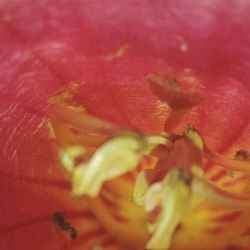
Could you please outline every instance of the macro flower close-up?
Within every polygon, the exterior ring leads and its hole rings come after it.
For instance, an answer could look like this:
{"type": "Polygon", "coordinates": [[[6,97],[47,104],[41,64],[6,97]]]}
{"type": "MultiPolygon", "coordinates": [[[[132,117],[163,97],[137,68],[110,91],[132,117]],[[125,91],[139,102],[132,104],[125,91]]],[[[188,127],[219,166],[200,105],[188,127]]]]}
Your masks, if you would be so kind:
{"type": "Polygon", "coordinates": [[[1,0],[0,5],[0,138],[1,145],[0,184],[0,250],[187,250],[250,250],[250,26],[250,0],[192,0],[188,1],[182,0],[126,0],[120,1],[102,0],[1,0]]]}

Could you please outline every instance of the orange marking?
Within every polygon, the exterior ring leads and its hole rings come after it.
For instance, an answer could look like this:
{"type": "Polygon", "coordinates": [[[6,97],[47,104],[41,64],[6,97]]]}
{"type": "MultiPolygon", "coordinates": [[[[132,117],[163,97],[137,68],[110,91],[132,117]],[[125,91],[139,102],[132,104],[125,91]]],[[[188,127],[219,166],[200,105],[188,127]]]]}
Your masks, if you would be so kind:
{"type": "Polygon", "coordinates": [[[216,217],[215,220],[218,222],[227,222],[232,221],[238,218],[242,213],[241,211],[232,211],[234,212],[230,212],[225,214],[221,216],[216,217]]]}

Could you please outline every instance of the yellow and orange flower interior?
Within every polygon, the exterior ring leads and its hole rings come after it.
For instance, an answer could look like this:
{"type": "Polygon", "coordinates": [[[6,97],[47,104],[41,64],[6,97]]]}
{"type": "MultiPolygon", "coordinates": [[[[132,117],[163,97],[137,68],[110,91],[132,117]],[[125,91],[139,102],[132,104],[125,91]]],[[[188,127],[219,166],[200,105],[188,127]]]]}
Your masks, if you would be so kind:
{"type": "MultiPolygon", "coordinates": [[[[185,73],[174,77],[154,74],[147,77],[154,94],[168,105],[171,110],[170,114],[166,119],[164,130],[157,134],[146,134],[142,132],[124,128],[92,116],[82,106],[72,105],[68,100],[78,91],[76,86],[72,86],[50,99],[51,108],[49,117],[50,125],[50,135],[55,140],[60,164],[70,175],[72,186],[72,194],[75,198],[80,200],[84,211],[88,211],[85,216],[85,227],[100,228],[87,236],[91,238],[91,244],[87,246],[82,243],[81,249],[146,249],[197,250],[206,249],[227,250],[246,249],[250,244],[250,197],[247,193],[248,181],[247,177],[250,173],[250,155],[248,151],[242,150],[235,152],[235,157],[231,159],[212,151],[208,146],[199,131],[191,125],[187,125],[182,134],[175,134],[173,131],[188,111],[201,102],[203,89],[197,79],[185,73]],[[203,167],[207,161],[213,165],[205,172],[203,167]]],[[[74,240],[76,245],[82,236],[78,235],[74,240]]]]}

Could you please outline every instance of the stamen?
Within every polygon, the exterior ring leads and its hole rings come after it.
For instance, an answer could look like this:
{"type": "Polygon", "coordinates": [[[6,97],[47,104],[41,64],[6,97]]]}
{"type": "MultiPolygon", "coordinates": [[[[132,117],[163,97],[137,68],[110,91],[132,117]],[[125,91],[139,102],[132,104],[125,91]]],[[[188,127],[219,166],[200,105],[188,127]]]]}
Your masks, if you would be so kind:
{"type": "Polygon", "coordinates": [[[86,151],[82,146],[76,146],[78,145],[74,146],[73,146],[61,149],[61,150],[59,153],[59,159],[60,159],[62,164],[68,172],[73,172],[75,168],[76,164],[76,163],[75,159],[81,155],[83,155],[87,152],[86,151]]]}
{"type": "Polygon", "coordinates": [[[205,198],[211,199],[211,200],[222,204],[223,205],[227,206],[230,208],[240,209],[244,210],[246,209],[250,209],[250,197],[248,196],[241,196],[232,194],[224,191],[208,183],[204,180],[198,177],[195,177],[192,182],[192,192],[201,196],[205,198]]]}
{"type": "MultiPolygon", "coordinates": [[[[104,182],[112,179],[122,175],[129,171],[135,169],[142,155],[142,151],[145,143],[143,138],[131,134],[113,138],[105,143],[99,148],[88,162],[80,164],[76,169],[75,167],[72,173],[73,194],[78,195],[86,194],[93,197],[97,196],[104,182]]],[[[68,166],[64,158],[68,159],[68,156],[61,156],[63,160],[62,163],[66,163],[65,168],[72,172],[73,167],[72,164],[73,160],[70,160],[68,166]]],[[[70,152],[73,152],[72,155],[77,155],[77,152],[74,152],[74,148],[70,148],[70,152]]]]}
{"type": "Polygon", "coordinates": [[[83,112],[77,112],[63,105],[54,105],[51,107],[50,118],[51,124],[60,122],[59,123],[71,125],[84,130],[85,131],[97,133],[111,134],[118,129],[118,127],[112,124],[99,119],[87,114],[83,112]]]}
{"type": "Polygon", "coordinates": [[[238,171],[245,172],[249,174],[250,174],[250,160],[246,159],[247,160],[240,160],[239,158],[231,159],[225,157],[219,154],[214,152],[211,150],[205,145],[204,149],[204,153],[205,157],[212,161],[215,164],[224,167],[233,171],[238,171]]]}
{"type": "Polygon", "coordinates": [[[132,201],[136,203],[135,204],[142,206],[144,204],[145,198],[146,193],[149,186],[149,185],[146,179],[145,173],[146,172],[142,171],[138,174],[135,184],[134,189],[132,196],[132,201]]]}
{"type": "Polygon", "coordinates": [[[160,145],[158,144],[166,145],[168,142],[167,135],[161,134],[163,135],[148,136],[146,137],[147,141],[148,144],[153,145],[160,145]]]}
{"type": "Polygon", "coordinates": [[[162,193],[163,187],[161,182],[157,182],[155,183],[149,187],[148,186],[148,190],[146,194],[145,207],[145,209],[147,212],[151,212],[160,205],[162,193]]]}
{"type": "MultiPolygon", "coordinates": [[[[50,120],[60,150],[59,158],[64,168],[72,175],[72,191],[75,196],[85,195],[84,201],[102,226],[114,239],[142,249],[145,245],[150,233],[151,238],[146,245],[146,249],[168,249],[171,243],[171,239],[187,208],[197,205],[204,197],[231,208],[244,209],[250,209],[250,198],[230,194],[210,184],[205,181],[202,166],[204,156],[216,164],[225,167],[231,171],[244,171],[250,173],[250,153],[245,150],[237,150],[234,159],[228,159],[212,151],[208,148],[199,132],[192,127],[188,127],[182,135],[171,133],[181,121],[189,109],[199,104],[202,98],[202,88],[199,81],[187,72],[176,74],[171,73],[167,77],[154,74],[150,75],[148,79],[155,94],[170,106],[171,112],[165,123],[165,133],[157,135],[145,135],[131,131],[124,131],[119,127],[89,115],[83,110],[76,110],[72,107],[63,105],[60,98],[52,101],[50,120]],[[128,172],[134,177],[129,180],[131,188],[125,191],[122,181],[124,176],[128,179],[128,172]],[[157,215],[153,223],[149,224],[146,231],[146,217],[144,213],[157,215]],[[114,192],[120,192],[119,198],[108,193],[110,189],[114,192]],[[131,183],[136,179],[135,186],[131,183]]],[[[60,220],[62,229],[63,227],[74,237],[74,229],[66,221],[60,220]]]]}
{"type": "Polygon", "coordinates": [[[192,128],[187,128],[185,132],[185,134],[193,143],[198,149],[202,150],[203,148],[203,143],[202,139],[197,130],[196,130],[192,128]]]}
{"type": "Polygon", "coordinates": [[[161,207],[161,211],[157,218],[155,223],[151,227],[153,234],[150,240],[146,246],[146,249],[168,249],[170,245],[172,236],[175,230],[180,222],[182,216],[190,200],[191,194],[191,190],[185,178],[179,171],[173,170],[165,178],[162,183],[157,183],[152,185],[149,190],[146,196],[146,204],[147,210],[151,210],[158,205],[162,206],[161,207]]]}
{"type": "Polygon", "coordinates": [[[150,135],[152,136],[145,136],[146,144],[144,150],[143,149],[144,154],[149,154],[155,149],[159,146],[157,145],[162,145],[166,146],[170,144],[172,144],[167,137],[167,135],[160,135],[154,136],[150,135]]]}
{"type": "Polygon", "coordinates": [[[198,177],[203,178],[204,176],[204,171],[199,165],[193,164],[191,168],[191,171],[192,175],[198,177]]]}
{"type": "MultiPolygon", "coordinates": [[[[182,169],[183,172],[192,173],[192,165],[202,166],[202,155],[203,143],[201,138],[198,132],[194,129],[190,127],[185,132],[183,136],[172,138],[172,142],[165,146],[169,147],[158,148],[163,145],[158,145],[155,150],[152,151],[152,154],[155,154],[157,149],[161,152],[157,152],[159,159],[155,168],[151,172],[147,172],[148,181],[151,183],[155,181],[160,180],[166,175],[167,170],[174,169],[182,169]]],[[[171,136],[169,136],[169,141],[171,141],[171,136]]]]}
{"type": "Polygon", "coordinates": [[[237,151],[234,157],[234,159],[230,159],[223,156],[209,149],[209,147],[204,143],[203,139],[199,133],[198,132],[198,131],[192,128],[189,128],[185,131],[185,135],[193,141],[194,145],[196,145],[198,149],[202,150],[203,149],[204,156],[214,163],[215,164],[224,167],[229,171],[241,171],[250,174],[250,156],[249,152],[245,150],[241,150],[237,151]]]}

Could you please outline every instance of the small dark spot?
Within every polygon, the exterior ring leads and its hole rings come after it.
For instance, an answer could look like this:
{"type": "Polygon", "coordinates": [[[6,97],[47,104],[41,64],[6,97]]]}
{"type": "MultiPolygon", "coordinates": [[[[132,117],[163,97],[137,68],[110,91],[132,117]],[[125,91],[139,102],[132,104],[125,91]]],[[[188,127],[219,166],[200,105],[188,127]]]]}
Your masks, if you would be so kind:
{"type": "Polygon", "coordinates": [[[182,180],[186,183],[184,184],[191,185],[192,180],[191,176],[189,176],[186,174],[182,174],[181,176],[182,180]]]}
{"type": "Polygon", "coordinates": [[[247,161],[250,160],[250,152],[246,151],[248,150],[240,149],[242,150],[238,150],[235,152],[234,159],[237,160],[247,161]]]}
{"type": "Polygon", "coordinates": [[[59,223],[63,222],[64,220],[64,218],[62,214],[58,212],[56,212],[56,214],[55,212],[53,216],[55,220],[59,223]]]}
{"type": "Polygon", "coordinates": [[[58,212],[57,212],[55,213],[54,213],[53,217],[54,219],[57,223],[60,228],[64,231],[68,232],[69,236],[70,234],[71,239],[73,239],[77,238],[78,233],[77,233],[76,229],[71,226],[71,224],[66,221],[65,220],[65,219],[62,213],[58,212]]]}
{"type": "Polygon", "coordinates": [[[175,232],[176,232],[183,229],[183,225],[181,223],[179,224],[178,224],[175,230],[175,232]]]}
{"type": "Polygon", "coordinates": [[[78,235],[77,232],[73,227],[69,226],[66,230],[69,234],[72,239],[76,239],[78,235]]]}

